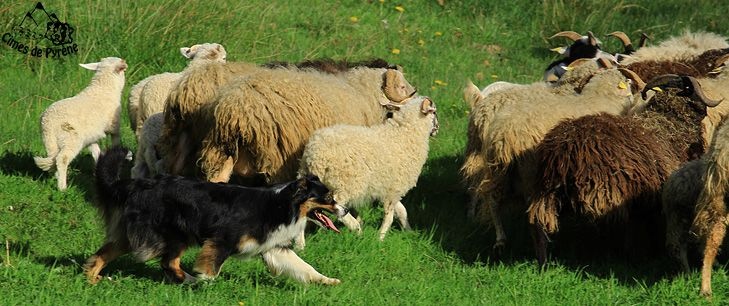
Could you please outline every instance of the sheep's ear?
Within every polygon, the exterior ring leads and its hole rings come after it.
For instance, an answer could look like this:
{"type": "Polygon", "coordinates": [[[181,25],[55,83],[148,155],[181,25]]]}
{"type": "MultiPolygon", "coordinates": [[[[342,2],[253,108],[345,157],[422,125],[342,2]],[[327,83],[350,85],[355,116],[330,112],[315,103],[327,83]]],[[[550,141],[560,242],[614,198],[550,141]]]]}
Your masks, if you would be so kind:
{"type": "Polygon", "coordinates": [[[97,70],[99,63],[100,62],[98,62],[94,63],[78,64],[82,67],[86,69],[94,71],[97,70]]]}
{"type": "Polygon", "coordinates": [[[421,103],[421,112],[424,114],[435,113],[436,111],[435,105],[430,98],[426,97],[425,97],[421,103]]]}
{"type": "Polygon", "coordinates": [[[588,41],[591,46],[598,46],[599,42],[598,40],[591,31],[587,31],[588,41]]]}
{"type": "Polygon", "coordinates": [[[185,47],[181,48],[180,47],[180,51],[182,55],[186,58],[190,59],[191,57],[191,48],[185,47]]]}
{"type": "Polygon", "coordinates": [[[473,82],[469,80],[466,85],[466,86],[463,91],[463,98],[469,105],[471,109],[473,109],[476,102],[480,100],[482,98],[481,93],[479,89],[473,82]]]}
{"type": "MultiPolygon", "coordinates": [[[[388,100],[399,103],[412,96],[416,93],[416,89],[406,80],[401,72],[397,70],[392,69],[388,69],[383,76],[383,84],[382,88],[384,93],[388,100]]],[[[388,104],[388,102],[382,104],[388,104]]]]}

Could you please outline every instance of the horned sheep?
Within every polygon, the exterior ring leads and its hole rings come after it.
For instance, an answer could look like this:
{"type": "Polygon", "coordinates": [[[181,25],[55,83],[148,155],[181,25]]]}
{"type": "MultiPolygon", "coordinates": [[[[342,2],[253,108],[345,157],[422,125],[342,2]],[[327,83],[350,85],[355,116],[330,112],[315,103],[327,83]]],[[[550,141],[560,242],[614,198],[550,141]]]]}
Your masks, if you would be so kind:
{"type": "Polygon", "coordinates": [[[48,157],[34,157],[35,164],[44,171],[56,170],[57,185],[59,190],[65,190],[67,186],[67,169],[70,163],[84,147],[89,148],[95,163],[100,153],[100,149],[97,142],[109,133],[115,146],[120,143],[119,125],[120,121],[121,95],[125,81],[125,71],[128,65],[123,59],[115,57],[107,57],[96,63],[80,64],[83,68],[95,71],[90,83],[87,87],[75,96],[55,102],[44,111],[40,119],[43,141],[48,157]]]}
{"type": "MultiPolygon", "coordinates": [[[[302,155],[299,176],[314,174],[333,192],[334,199],[343,206],[356,208],[360,205],[367,204],[372,200],[377,200],[384,204],[384,218],[379,231],[379,238],[383,240],[396,216],[404,229],[409,229],[406,210],[400,200],[415,185],[428,155],[429,137],[435,135],[438,129],[435,104],[427,97],[421,96],[411,99],[401,106],[393,104],[394,111],[392,117],[382,124],[370,126],[336,125],[317,130],[311,135],[302,155]]],[[[343,220],[350,229],[361,232],[360,223],[348,214],[343,220]]],[[[303,247],[303,234],[297,244],[303,247]]]]}
{"type": "MultiPolygon", "coordinates": [[[[490,215],[497,237],[494,247],[498,249],[503,247],[506,240],[499,214],[500,206],[509,185],[522,189],[517,193],[528,194],[531,187],[535,161],[531,158],[532,151],[548,131],[562,120],[602,112],[617,114],[625,114],[642,101],[633,96],[634,89],[639,91],[645,84],[634,73],[623,69],[606,69],[587,76],[576,85],[570,86],[572,94],[558,94],[535,90],[524,90],[511,92],[501,91],[480,102],[473,108],[470,120],[474,122],[469,129],[467,157],[462,169],[472,194],[479,198],[472,200],[472,205],[476,205],[480,199],[485,201],[484,215],[490,215]],[[498,112],[493,112],[487,102],[500,95],[504,95],[499,99],[509,99],[508,106],[502,106],[498,112]],[[512,163],[518,159],[517,168],[512,168],[512,163]],[[511,181],[520,179],[519,183],[511,181]]],[[[526,200],[515,197],[516,202],[522,202],[526,200]]]]}
{"type": "Polygon", "coordinates": [[[656,78],[648,83],[643,92],[659,86],[664,91],[652,97],[642,111],[632,116],[620,116],[604,113],[592,115],[564,121],[550,130],[535,150],[537,163],[536,180],[528,211],[530,223],[536,226],[535,244],[538,262],[543,265],[546,260],[546,235],[558,231],[558,215],[564,206],[571,207],[576,213],[588,216],[594,220],[612,218],[623,221],[627,220],[632,212],[657,212],[661,186],[680,163],[701,157],[705,147],[701,122],[706,115],[706,108],[718,105],[721,101],[707,98],[698,82],[693,77],[665,75],[656,78]]]}

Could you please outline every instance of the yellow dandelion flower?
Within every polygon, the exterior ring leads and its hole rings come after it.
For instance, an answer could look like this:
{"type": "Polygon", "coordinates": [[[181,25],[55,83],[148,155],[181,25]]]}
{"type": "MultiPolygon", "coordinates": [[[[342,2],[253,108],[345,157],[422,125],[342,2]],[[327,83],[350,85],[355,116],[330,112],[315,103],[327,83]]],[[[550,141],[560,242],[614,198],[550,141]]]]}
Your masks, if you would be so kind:
{"type": "Polygon", "coordinates": [[[446,86],[447,84],[447,83],[441,80],[436,79],[435,81],[434,79],[434,83],[437,85],[442,86],[446,86]]]}
{"type": "Polygon", "coordinates": [[[392,55],[393,54],[400,54],[400,49],[394,48],[391,50],[392,55]]]}
{"type": "Polygon", "coordinates": [[[405,10],[403,6],[399,5],[397,6],[395,6],[395,10],[396,10],[401,13],[403,13],[405,10]]]}
{"type": "Polygon", "coordinates": [[[435,86],[431,86],[431,90],[436,90],[437,87],[435,86]]]}
{"type": "Polygon", "coordinates": [[[349,18],[350,22],[355,23],[357,23],[359,20],[357,16],[352,16],[349,18]]]}
{"type": "Polygon", "coordinates": [[[419,44],[417,45],[423,46],[425,45],[425,41],[423,39],[419,39],[417,43],[419,44]]]}
{"type": "Polygon", "coordinates": [[[384,3],[386,1],[384,0],[379,0],[380,3],[384,3]]]}
{"type": "Polygon", "coordinates": [[[494,74],[492,74],[491,77],[493,79],[498,79],[498,75],[494,74]]]}
{"type": "Polygon", "coordinates": [[[436,36],[441,36],[444,34],[442,32],[438,31],[437,31],[433,34],[436,36]]]}

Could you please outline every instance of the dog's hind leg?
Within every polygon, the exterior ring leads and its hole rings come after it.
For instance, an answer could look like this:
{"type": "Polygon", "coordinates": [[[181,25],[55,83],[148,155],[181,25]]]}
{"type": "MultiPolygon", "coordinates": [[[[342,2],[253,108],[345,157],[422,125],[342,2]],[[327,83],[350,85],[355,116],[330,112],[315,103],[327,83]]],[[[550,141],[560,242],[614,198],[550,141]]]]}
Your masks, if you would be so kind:
{"type": "Polygon", "coordinates": [[[317,271],[310,265],[301,259],[293,250],[286,248],[274,248],[263,253],[262,252],[262,257],[270,272],[276,276],[283,274],[293,278],[299,282],[308,283],[314,282],[329,285],[336,285],[342,282],[338,279],[326,277],[317,271]]]}
{"type": "Polygon", "coordinates": [[[395,211],[395,216],[397,217],[402,229],[406,230],[410,230],[411,228],[408,221],[407,215],[407,211],[403,204],[399,200],[394,207],[395,211]]]}
{"type": "Polygon", "coordinates": [[[190,275],[183,270],[180,265],[180,258],[186,247],[184,244],[180,243],[169,242],[164,253],[163,253],[160,264],[168,279],[173,282],[178,283],[195,282],[196,278],[190,275]]]}
{"type": "Polygon", "coordinates": [[[217,277],[224,262],[231,254],[231,250],[222,247],[210,240],[206,240],[201,248],[199,255],[197,257],[194,269],[200,279],[213,279],[217,277]]]}
{"type": "Polygon", "coordinates": [[[100,279],[99,273],[107,264],[120,256],[129,252],[128,246],[115,242],[108,242],[102,246],[95,254],[88,258],[83,268],[88,280],[92,284],[96,284],[100,279]]]}

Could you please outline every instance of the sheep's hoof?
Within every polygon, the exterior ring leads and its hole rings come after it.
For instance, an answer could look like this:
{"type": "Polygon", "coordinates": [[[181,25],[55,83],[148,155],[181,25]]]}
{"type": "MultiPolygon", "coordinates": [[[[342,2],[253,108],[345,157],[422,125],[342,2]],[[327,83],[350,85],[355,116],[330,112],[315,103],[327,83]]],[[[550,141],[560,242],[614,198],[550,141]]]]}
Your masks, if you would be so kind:
{"type": "Polygon", "coordinates": [[[497,240],[494,244],[492,248],[492,255],[496,258],[501,258],[505,251],[506,245],[506,240],[497,240]]]}

